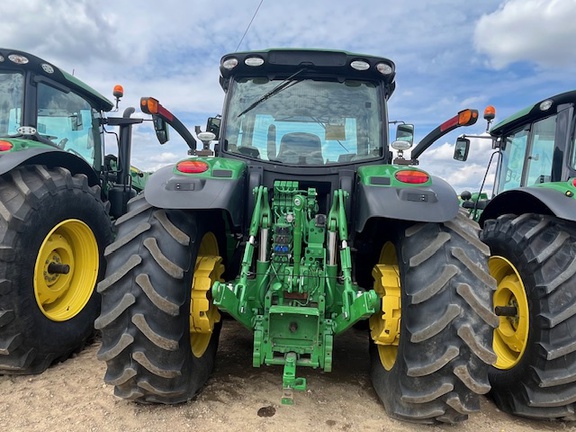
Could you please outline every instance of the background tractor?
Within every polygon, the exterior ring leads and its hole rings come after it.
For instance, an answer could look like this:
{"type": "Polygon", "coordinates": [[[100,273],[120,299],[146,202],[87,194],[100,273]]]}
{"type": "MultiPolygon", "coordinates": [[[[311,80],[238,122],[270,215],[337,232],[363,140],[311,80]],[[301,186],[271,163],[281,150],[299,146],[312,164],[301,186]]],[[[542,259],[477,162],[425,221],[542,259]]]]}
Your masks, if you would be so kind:
{"type": "Polygon", "coordinates": [[[478,395],[489,391],[487,372],[495,357],[490,345],[497,320],[490,305],[495,284],[487,271],[488,248],[478,240],[476,224],[459,213],[457,195],[447,183],[415,167],[417,157],[439,137],[457,127],[475,123],[478,112],[466,109],[427,135],[413,150],[411,161],[401,155],[413,142],[413,126],[401,124],[391,147],[399,151],[394,164],[389,144],[387,101],[395,89],[395,63],[385,58],[334,51],[280,49],[224,55],[220,65],[220,83],[226,94],[222,116],[209,119],[206,132],[199,133],[202,149],[179,121],[154,98],[142,98],[141,109],[153,116],[160,141],[165,141],[167,124],[182,134],[190,146],[191,156],[152,174],[142,194],[130,201],[127,213],[116,221],[118,237],[106,250],[108,265],[105,278],[97,287],[102,296],[102,312],[95,325],[103,333],[98,358],[108,363],[104,381],[115,386],[115,395],[135,401],[172,404],[190,400],[205,383],[214,365],[223,312],[254,332],[252,366],[282,366],[283,403],[293,403],[295,390],[305,390],[307,382],[296,375],[299,367],[313,367],[328,372],[333,368],[333,339],[362,320],[369,320],[372,382],[389,415],[418,423],[458,422],[480,408],[478,395]]]}
{"type": "MultiPolygon", "coordinates": [[[[533,418],[576,420],[576,167],[575,126],[576,90],[557,95],[532,105],[497,124],[490,131],[494,147],[499,156],[492,199],[481,199],[477,201],[482,211],[478,219],[482,229],[480,237],[491,249],[489,268],[498,285],[494,298],[495,311],[500,321],[494,336],[494,348],[497,360],[490,374],[491,394],[499,407],[506,412],[533,418]]],[[[469,141],[465,136],[458,140],[455,158],[468,153],[469,141]]]]}
{"type": "MultiPolygon", "coordinates": [[[[114,107],[113,103],[74,77],[38,57],[19,51],[0,48],[0,374],[40,373],[53,362],[64,359],[81,347],[94,330],[93,323],[99,313],[100,300],[94,287],[104,274],[103,250],[113,239],[111,216],[117,217],[125,211],[127,200],[136,193],[133,186],[141,189],[147,174],[129,168],[131,125],[143,120],[128,118],[133,110],[127,110],[123,118],[105,118],[104,113],[114,107]],[[117,156],[104,156],[103,125],[119,126],[119,151],[117,156]]],[[[123,95],[118,87],[115,92],[117,99],[123,95]]]]}

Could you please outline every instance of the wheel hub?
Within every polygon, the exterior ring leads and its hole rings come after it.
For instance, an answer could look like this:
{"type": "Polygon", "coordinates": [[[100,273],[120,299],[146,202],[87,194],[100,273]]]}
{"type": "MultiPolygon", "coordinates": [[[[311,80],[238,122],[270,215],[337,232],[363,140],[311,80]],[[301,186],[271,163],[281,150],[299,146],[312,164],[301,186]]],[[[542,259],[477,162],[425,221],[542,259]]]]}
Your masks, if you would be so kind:
{"type": "Polygon", "coordinates": [[[39,248],[34,271],[34,294],[38,305],[43,314],[53,321],[65,321],[77,315],[85,306],[92,294],[97,278],[99,266],[99,258],[98,245],[91,229],[84,222],[74,219],[69,219],[58,224],[47,235],[39,248]]]}
{"type": "Polygon", "coordinates": [[[490,273],[497,280],[497,289],[494,295],[494,301],[495,311],[500,311],[499,325],[495,331],[493,347],[497,357],[495,368],[506,370],[513,368],[520,360],[527,346],[529,331],[529,313],[527,297],[524,284],[518,271],[510,261],[500,256],[490,257],[489,264],[490,273]]]}

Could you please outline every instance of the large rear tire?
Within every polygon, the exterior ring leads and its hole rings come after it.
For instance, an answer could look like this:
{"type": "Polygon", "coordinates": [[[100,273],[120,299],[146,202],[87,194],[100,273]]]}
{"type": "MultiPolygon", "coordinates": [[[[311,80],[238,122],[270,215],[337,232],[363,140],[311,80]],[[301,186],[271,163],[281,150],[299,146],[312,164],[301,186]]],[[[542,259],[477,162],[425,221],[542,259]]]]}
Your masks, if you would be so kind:
{"type": "Polygon", "coordinates": [[[102,347],[96,356],[107,363],[106,382],[115,386],[114,393],[120,397],[141,402],[173,404],[188,401],[202,388],[213,369],[221,326],[219,313],[211,300],[211,286],[224,272],[219,250],[223,250],[223,225],[213,213],[197,213],[158,209],[149,205],[141,195],[129,202],[128,213],[117,220],[118,238],[106,251],[108,262],[107,277],[100,283],[98,290],[102,296],[102,313],[95,323],[102,333],[102,347]]]}
{"type": "Polygon", "coordinates": [[[0,178],[0,374],[26,374],[41,373],[52,363],[66,359],[72,353],[80,349],[94,332],[93,324],[99,312],[100,300],[94,288],[104,272],[103,250],[112,240],[112,225],[105,206],[101,199],[99,186],[89,187],[85,174],[72,175],[65,168],[49,168],[34,165],[16,168],[0,178]]]}
{"type": "Polygon", "coordinates": [[[456,423],[466,419],[468,414],[479,410],[479,395],[489,392],[488,370],[495,357],[491,347],[493,330],[498,321],[491,309],[491,298],[495,285],[486,268],[488,248],[477,239],[477,224],[460,214],[456,219],[444,224],[424,223],[397,230],[395,237],[383,239],[378,261],[372,273],[375,281],[374,289],[382,296],[382,312],[370,318],[371,342],[370,346],[372,383],[388,414],[393,417],[417,423],[456,423]]]}
{"type": "Polygon", "coordinates": [[[494,349],[497,355],[497,360],[489,375],[492,388],[490,395],[501,410],[512,414],[530,418],[576,420],[576,227],[572,224],[554,217],[534,214],[525,214],[520,216],[506,215],[485,222],[481,237],[491,249],[490,271],[499,283],[494,299],[494,307],[508,307],[506,315],[499,318],[500,322],[494,337],[494,349]]]}

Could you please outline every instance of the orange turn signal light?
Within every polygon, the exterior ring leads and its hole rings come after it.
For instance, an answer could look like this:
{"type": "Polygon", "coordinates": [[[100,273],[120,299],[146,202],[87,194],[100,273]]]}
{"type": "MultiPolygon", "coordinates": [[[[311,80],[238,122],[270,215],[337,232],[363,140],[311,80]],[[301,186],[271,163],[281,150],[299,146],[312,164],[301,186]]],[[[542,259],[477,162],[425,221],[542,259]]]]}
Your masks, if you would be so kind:
{"type": "Polygon", "coordinates": [[[158,113],[159,107],[159,101],[151,97],[142,97],[140,103],[141,109],[144,113],[153,115],[158,113]]]}
{"type": "Polygon", "coordinates": [[[425,183],[429,181],[429,176],[426,172],[411,170],[401,170],[396,173],[395,176],[396,179],[401,182],[411,184],[420,184],[425,183]]]}
{"type": "Polygon", "coordinates": [[[201,173],[207,171],[209,167],[207,163],[203,161],[189,160],[185,160],[177,163],[176,168],[179,172],[190,174],[196,174],[201,173]]]}
{"type": "Polygon", "coordinates": [[[473,109],[466,109],[458,113],[458,125],[463,126],[468,126],[473,124],[477,122],[478,116],[478,111],[473,109]]]}

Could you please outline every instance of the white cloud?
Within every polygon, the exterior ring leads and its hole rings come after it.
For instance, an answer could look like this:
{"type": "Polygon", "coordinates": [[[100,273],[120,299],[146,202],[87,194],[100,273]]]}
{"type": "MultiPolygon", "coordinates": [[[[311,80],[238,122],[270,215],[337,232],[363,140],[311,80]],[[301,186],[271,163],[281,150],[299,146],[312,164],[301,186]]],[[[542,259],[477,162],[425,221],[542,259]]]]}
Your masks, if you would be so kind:
{"type": "MultiPolygon", "coordinates": [[[[294,0],[290,3],[267,0],[262,5],[240,48],[244,50],[278,47],[331,48],[390,57],[397,65],[397,89],[390,102],[388,118],[414,123],[420,136],[466,107],[482,110],[487,103],[495,105],[499,114],[508,115],[533,102],[573,86],[573,75],[565,68],[530,71],[514,69],[512,62],[526,58],[543,62],[548,54],[553,60],[556,52],[568,59],[576,58],[569,40],[574,39],[574,0],[550,1],[525,0],[466,2],[459,0],[425,0],[417,2],[397,2],[390,0],[365,0],[355,6],[346,0],[294,0]],[[475,36],[478,51],[489,56],[502,69],[489,71],[473,44],[475,36]],[[508,45],[516,47],[509,55],[506,50],[508,45]],[[568,33],[557,41],[562,31],[568,33]]],[[[123,84],[125,91],[119,114],[128,106],[138,106],[140,96],[154,96],[191,129],[197,124],[204,125],[207,117],[220,113],[224,94],[218,83],[218,63],[221,56],[236,49],[259,1],[211,0],[164,0],[160,3],[146,0],[137,4],[128,0],[94,2],[90,0],[28,0],[24,2],[0,1],[0,14],[3,18],[2,46],[30,52],[74,74],[109,98],[114,84],[123,84]]],[[[132,155],[133,164],[143,169],[152,169],[166,162],[164,154],[186,157],[187,146],[172,130],[170,143],[160,147],[148,122],[134,127],[132,155]]],[[[471,173],[473,164],[459,165],[451,159],[451,149],[436,145],[421,156],[424,165],[428,161],[457,187],[475,187],[478,172],[471,173]]],[[[471,161],[476,153],[474,145],[470,155],[471,161]]],[[[485,161],[477,161],[478,166],[485,167],[485,161]]],[[[115,150],[112,142],[108,151],[115,150]]]]}
{"type": "Polygon", "coordinates": [[[576,38],[576,0],[508,0],[495,12],[483,15],[478,21],[475,31],[475,46],[478,51],[488,55],[491,65],[497,69],[501,69],[515,62],[522,61],[534,62],[542,67],[551,68],[559,66],[576,66],[576,46],[573,42],[576,38]]]}

